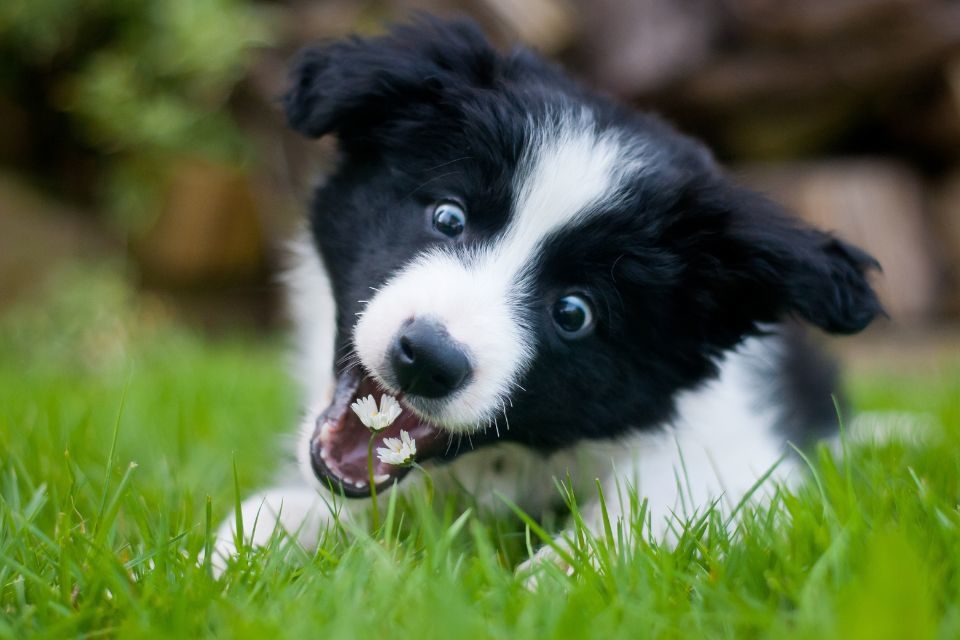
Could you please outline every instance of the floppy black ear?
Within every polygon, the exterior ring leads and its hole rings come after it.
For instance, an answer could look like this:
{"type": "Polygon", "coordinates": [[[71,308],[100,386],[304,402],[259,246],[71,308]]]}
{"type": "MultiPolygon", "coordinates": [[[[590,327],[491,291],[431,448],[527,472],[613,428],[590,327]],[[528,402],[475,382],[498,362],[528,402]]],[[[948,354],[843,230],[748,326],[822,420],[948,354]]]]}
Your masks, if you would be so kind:
{"type": "Polygon", "coordinates": [[[715,270],[714,279],[722,307],[735,306],[734,315],[747,314],[752,322],[773,321],[784,315],[795,315],[831,333],[850,334],[864,329],[883,309],[868,279],[868,272],[881,269],[879,263],[866,252],[827,233],[813,228],[791,216],[776,205],[754,193],[729,187],[722,197],[713,201],[715,220],[721,220],[722,229],[707,242],[715,270]]]}
{"type": "Polygon", "coordinates": [[[868,281],[866,274],[871,270],[880,270],[880,265],[873,257],[857,247],[825,233],[814,231],[812,241],[818,252],[811,257],[811,262],[803,266],[786,281],[786,292],[793,310],[803,318],[831,333],[849,334],[858,332],[867,327],[878,314],[884,313],[882,306],[868,281]]]}
{"type": "Polygon", "coordinates": [[[462,19],[448,21],[422,16],[412,22],[395,26],[386,35],[365,38],[355,37],[307,49],[301,53],[292,70],[292,86],[284,98],[284,106],[291,127],[309,137],[318,137],[330,132],[343,133],[376,125],[401,113],[413,104],[426,105],[438,103],[442,92],[492,83],[499,57],[474,22],[462,19]]]}

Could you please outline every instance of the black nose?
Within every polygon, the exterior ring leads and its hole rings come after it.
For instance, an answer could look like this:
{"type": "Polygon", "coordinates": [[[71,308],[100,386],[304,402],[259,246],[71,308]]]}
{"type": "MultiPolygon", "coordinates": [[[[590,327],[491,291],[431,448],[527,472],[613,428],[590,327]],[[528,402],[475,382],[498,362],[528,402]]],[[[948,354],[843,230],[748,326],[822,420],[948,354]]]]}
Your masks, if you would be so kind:
{"type": "Polygon", "coordinates": [[[471,375],[472,370],[469,359],[461,346],[451,338],[444,327],[438,322],[427,319],[415,319],[404,326],[394,340],[390,350],[389,359],[397,384],[405,393],[430,398],[439,398],[448,395],[463,386],[471,375]]]}

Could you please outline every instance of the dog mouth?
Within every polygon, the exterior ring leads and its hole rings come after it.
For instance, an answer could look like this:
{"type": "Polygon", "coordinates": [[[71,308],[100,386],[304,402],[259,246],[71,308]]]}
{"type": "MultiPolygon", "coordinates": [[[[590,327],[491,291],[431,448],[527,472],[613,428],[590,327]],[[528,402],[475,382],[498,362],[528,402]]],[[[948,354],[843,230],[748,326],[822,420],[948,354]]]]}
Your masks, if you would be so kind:
{"type": "MultiPolygon", "coordinates": [[[[356,400],[372,394],[378,401],[384,390],[376,381],[356,370],[350,370],[339,375],[331,404],[317,419],[310,445],[311,461],[314,473],[321,482],[330,484],[334,490],[352,498],[371,496],[368,456],[371,436],[374,440],[372,448],[382,447],[384,438],[396,438],[405,430],[416,443],[415,462],[421,462],[441,452],[446,441],[441,430],[416,414],[400,400],[402,413],[390,426],[375,434],[364,425],[349,406],[356,400]]],[[[374,453],[373,462],[373,481],[378,492],[387,488],[410,472],[410,466],[397,466],[382,462],[374,453]]]]}

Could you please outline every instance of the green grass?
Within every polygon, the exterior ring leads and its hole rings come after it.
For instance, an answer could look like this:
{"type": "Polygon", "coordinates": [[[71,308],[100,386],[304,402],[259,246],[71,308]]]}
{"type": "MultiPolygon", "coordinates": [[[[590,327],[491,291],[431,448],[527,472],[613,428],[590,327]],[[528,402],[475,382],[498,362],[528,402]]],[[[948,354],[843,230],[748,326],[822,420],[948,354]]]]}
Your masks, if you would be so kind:
{"type": "Polygon", "coordinates": [[[605,540],[588,541],[597,560],[572,577],[548,571],[536,592],[527,591],[512,569],[526,555],[526,534],[520,519],[499,519],[449,503],[426,504],[422,497],[399,505],[389,528],[374,535],[330,535],[316,554],[285,556],[276,548],[248,552],[217,581],[193,560],[208,541],[211,527],[235,508],[234,464],[243,494],[268,481],[278,445],[275,435],[297,419],[296,399],[284,375],[280,345],[240,339],[206,342],[169,328],[151,328],[150,313],[118,320],[113,312],[84,316],[79,329],[65,336],[55,314],[73,311],[68,303],[5,327],[0,346],[0,638],[133,637],[365,638],[370,637],[465,638],[638,637],[949,638],[960,637],[960,362],[927,377],[873,376],[851,381],[854,403],[862,409],[908,411],[934,416],[942,428],[922,444],[854,448],[844,463],[821,455],[810,483],[766,509],[748,511],[738,532],[727,535],[711,514],[689,528],[675,548],[660,548],[641,542],[615,553],[605,540]]]}

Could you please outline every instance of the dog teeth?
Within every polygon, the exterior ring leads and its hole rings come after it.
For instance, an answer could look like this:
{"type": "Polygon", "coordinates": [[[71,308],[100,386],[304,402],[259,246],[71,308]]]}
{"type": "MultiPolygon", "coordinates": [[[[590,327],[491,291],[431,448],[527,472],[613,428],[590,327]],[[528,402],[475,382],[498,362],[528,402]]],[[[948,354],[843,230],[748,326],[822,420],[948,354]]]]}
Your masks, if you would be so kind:
{"type": "Polygon", "coordinates": [[[387,474],[380,474],[374,476],[374,481],[376,484],[380,484],[388,480],[389,480],[390,476],[387,474]]]}
{"type": "Polygon", "coordinates": [[[324,421],[321,427],[319,437],[321,444],[327,444],[330,440],[335,430],[334,424],[328,421],[324,421]]]}
{"type": "Polygon", "coordinates": [[[354,486],[360,489],[366,488],[367,484],[365,481],[360,480],[354,482],[354,486]]]}

